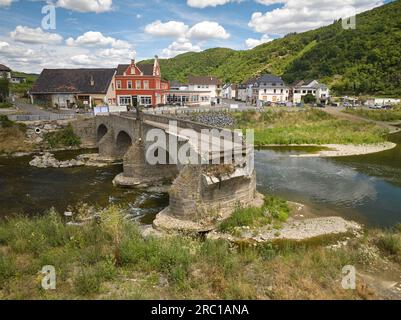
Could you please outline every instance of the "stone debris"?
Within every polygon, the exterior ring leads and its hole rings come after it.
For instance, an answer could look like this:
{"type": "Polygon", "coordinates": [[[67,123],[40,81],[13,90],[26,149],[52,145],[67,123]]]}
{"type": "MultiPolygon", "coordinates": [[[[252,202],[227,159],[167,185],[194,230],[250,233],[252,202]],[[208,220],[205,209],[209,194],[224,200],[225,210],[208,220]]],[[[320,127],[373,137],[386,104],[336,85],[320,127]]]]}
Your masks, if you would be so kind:
{"type": "Polygon", "coordinates": [[[85,165],[85,163],[81,161],[75,159],[63,161],[60,161],[55,158],[54,154],[48,153],[50,152],[46,152],[40,155],[36,155],[34,158],[29,164],[34,167],[41,168],[65,168],[76,167],[85,165]]]}
{"type": "Polygon", "coordinates": [[[236,122],[234,117],[226,113],[221,112],[211,113],[206,113],[197,115],[193,115],[189,116],[188,115],[182,116],[179,117],[184,118],[188,118],[195,122],[200,123],[211,126],[223,128],[226,127],[230,127],[234,126],[236,122]]]}
{"type": "Polygon", "coordinates": [[[340,217],[324,217],[320,218],[313,218],[300,221],[290,221],[282,224],[281,229],[273,229],[267,226],[259,228],[256,230],[242,229],[242,236],[233,236],[228,234],[224,234],[214,231],[207,235],[209,239],[224,239],[235,242],[238,241],[249,241],[259,243],[267,242],[277,240],[289,240],[300,241],[330,235],[352,234],[356,236],[362,230],[362,226],[354,222],[346,220],[340,217]]]}

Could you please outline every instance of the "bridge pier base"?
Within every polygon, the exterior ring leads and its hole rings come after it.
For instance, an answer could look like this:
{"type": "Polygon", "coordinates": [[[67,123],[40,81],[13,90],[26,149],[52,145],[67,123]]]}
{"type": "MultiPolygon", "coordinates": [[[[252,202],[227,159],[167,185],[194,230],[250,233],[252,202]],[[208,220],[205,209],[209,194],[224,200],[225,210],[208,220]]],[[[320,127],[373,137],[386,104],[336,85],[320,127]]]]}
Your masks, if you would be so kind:
{"type": "MultiPolygon", "coordinates": [[[[242,206],[244,207],[249,206],[259,207],[263,205],[263,196],[257,193],[256,188],[256,176],[255,171],[249,174],[242,168],[233,169],[233,172],[218,177],[207,172],[209,168],[202,166],[186,166],[181,170],[179,175],[174,182],[170,190],[170,206],[158,214],[153,224],[155,228],[162,231],[195,232],[206,232],[214,229],[217,223],[229,217],[236,208],[242,206]]],[[[219,167],[224,171],[224,165],[219,167]]]]}

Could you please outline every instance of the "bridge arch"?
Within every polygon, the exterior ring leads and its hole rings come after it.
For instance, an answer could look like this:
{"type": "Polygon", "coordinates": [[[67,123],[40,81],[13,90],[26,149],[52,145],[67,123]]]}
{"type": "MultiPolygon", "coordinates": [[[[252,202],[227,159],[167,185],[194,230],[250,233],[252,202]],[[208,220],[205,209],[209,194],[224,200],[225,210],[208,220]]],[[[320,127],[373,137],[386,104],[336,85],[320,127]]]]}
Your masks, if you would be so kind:
{"type": "Polygon", "coordinates": [[[123,157],[128,151],[128,150],[131,146],[133,142],[132,138],[131,137],[128,133],[124,131],[121,131],[117,134],[116,139],[116,150],[117,154],[119,157],[123,157]]]}
{"type": "Polygon", "coordinates": [[[102,139],[108,132],[108,129],[106,125],[102,124],[100,124],[97,130],[97,143],[99,143],[102,139]]]}

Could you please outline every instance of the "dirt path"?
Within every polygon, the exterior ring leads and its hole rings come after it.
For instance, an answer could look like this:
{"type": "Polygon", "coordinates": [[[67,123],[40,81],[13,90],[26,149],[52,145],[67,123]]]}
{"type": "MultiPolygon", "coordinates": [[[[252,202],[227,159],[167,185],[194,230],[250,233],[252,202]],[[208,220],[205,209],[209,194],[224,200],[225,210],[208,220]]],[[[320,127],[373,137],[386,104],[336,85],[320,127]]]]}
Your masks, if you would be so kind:
{"type": "Polygon", "coordinates": [[[388,129],[391,134],[401,131],[401,128],[400,128],[395,125],[400,125],[401,121],[397,122],[392,122],[376,121],[357,116],[355,115],[342,112],[345,108],[333,107],[328,107],[321,109],[324,111],[338,118],[339,118],[352,121],[363,121],[377,124],[377,125],[388,129]]]}

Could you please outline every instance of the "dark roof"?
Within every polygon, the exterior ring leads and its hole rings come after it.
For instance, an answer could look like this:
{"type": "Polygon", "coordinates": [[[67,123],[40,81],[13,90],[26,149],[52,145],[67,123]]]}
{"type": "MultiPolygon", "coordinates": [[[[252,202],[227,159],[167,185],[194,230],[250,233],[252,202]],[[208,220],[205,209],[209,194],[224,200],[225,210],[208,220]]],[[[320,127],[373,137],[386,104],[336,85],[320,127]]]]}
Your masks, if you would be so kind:
{"type": "Polygon", "coordinates": [[[255,82],[259,84],[265,83],[269,84],[274,83],[284,83],[284,82],[280,77],[268,74],[267,74],[259,77],[255,82]]]}
{"type": "Polygon", "coordinates": [[[191,85],[219,85],[222,83],[221,80],[216,77],[210,76],[189,76],[188,79],[188,83],[191,85]]]}
{"type": "Polygon", "coordinates": [[[115,72],[115,69],[44,69],[35,83],[32,88],[31,93],[86,93],[90,94],[101,93],[106,93],[109,87],[115,72]],[[92,78],[94,82],[93,86],[91,82],[92,78]]]}
{"type": "Polygon", "coordinates": [[[6,66],[2,64],[0,64],[0,71],[12,72],[11,71],[11,69],[6,66]]]}
{"type": "MultiPolygon", "coordinates": [[[[152,64],[137,64],[139,65],[135,65],[142,71],[143,75],[152,76],[153,74],[153,69],[154,65],[152,64]]],[[[117,75],[123,75],[124,73],[130,66],[129,64],[119,64],[117,68],[117,75]]]]}

